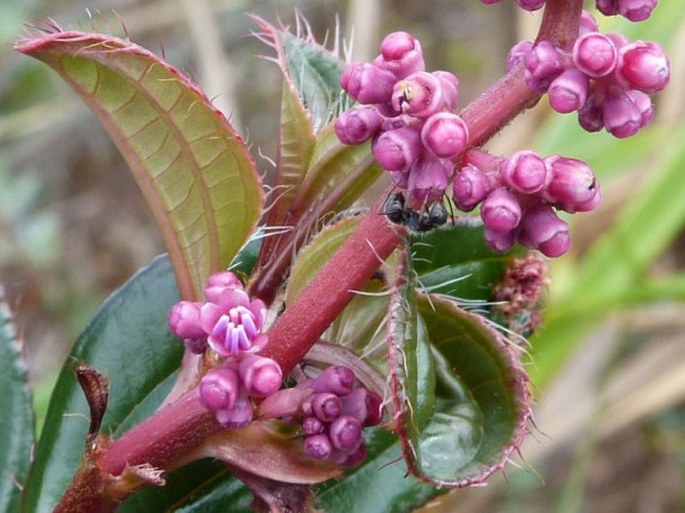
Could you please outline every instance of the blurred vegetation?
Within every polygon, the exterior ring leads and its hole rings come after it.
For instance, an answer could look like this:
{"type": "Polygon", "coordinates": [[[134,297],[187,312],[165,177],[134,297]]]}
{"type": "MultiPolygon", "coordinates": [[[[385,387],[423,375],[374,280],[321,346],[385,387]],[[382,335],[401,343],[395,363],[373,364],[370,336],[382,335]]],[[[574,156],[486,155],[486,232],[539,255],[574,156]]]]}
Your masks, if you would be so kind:
{"type": "MultiPolygon", "coordinates": [[[[516,12],[509,1],[489,8],[477,0],[383,1],[106,0],[76,1],[3,0],[0,4],[0,281],[6,285],[31,370],[39,412],[45,412],[51,380],[76,336],[101,300],[163,248],[143,201],[125,165],[92,115],[72,92],[44,66],[12,51],[12,42],[23,34],[23,21],[52,18],[65,29],[108,31],[148,47],[197,79],[250,142],[268,179],[274,146],[280,83],[276,67],[255,57],[270,51],[248,33],[255,28],[244,11],[295,26],[294,9],[301,10],[316,38],[333,40],[336,23],[346,38],[356,26],[354,57],[372,56],[383,33],[403,28],[412,31],[422,42],[432,68],[452,70],[459,74],[462,106],[500,75],[508,46],[536,28],[536,17],[516,12]]],[[[633,39],[654,39],[666,47],[672,59],[673,75],[669,90],[657,96],[657,120],[632,140],[616,140],[606,134],[587,134],[579,128],[574,117],[551,114],[546,101],[513,123],[489,145],[493,152],[504,154],[529,146],[545,154],[558,153],[587,160],[601,179],[604,202],[599,211],[573,216],[574,250],[553,264],[545,327],[531,339],[529,368],[537,401],[535,429],[523,450],[522,471],[509,467],[508,479],[496,478],[488,489],[461,490],[441,499],[443,511],[478,512],[676,512],[685,511],[685,175],[685,93],[685,12],[679,2],[662,2],[653,19],[634,26],[615,19],[602,20],[604,30],[620,30],[633,39]]]]}

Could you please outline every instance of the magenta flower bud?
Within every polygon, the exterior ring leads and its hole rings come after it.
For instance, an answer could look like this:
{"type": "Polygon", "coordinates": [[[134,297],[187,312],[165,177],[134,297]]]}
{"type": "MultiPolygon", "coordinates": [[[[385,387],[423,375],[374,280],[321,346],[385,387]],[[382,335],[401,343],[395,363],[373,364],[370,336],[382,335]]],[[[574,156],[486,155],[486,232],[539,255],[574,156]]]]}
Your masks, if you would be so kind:
{"type": "Polygon", "coordinates": [[[555,154],[545,159],[552,172],[552,178],[543,194],[543,199],[550,203],[572,206],[578,204],[582,204],[592,199],[596,191],[596,179],[590,167],[584,162],[576,159],[565,158],[555,154]]]}
{"type": "Polygon", "coordinates": [[[498,253],[504,253],[510,250],[515,245],[516,234],[515,230],[503,232],[492,231],[486,227],[484,233],[485,240],[489,248],[498,253]]]}
{"type": "Polygon", "coordinates": [[[375,107],[359,107],[343,112],[336,121],[334,125],[334,129],[339,139],[343,144],[350,145],[356,145],[362,143],[376,135],[381,128],[382,123],[382,119],[375,107]]]}
{"type": "Polygon", "coordinates": [[[204,289],[205,298],[211,302],[218,303],[221,295],[227,288],[235,288],[242,289],[243,287],[239,279],[232,272],[226,271],[211,274],[204,289]]]}
{"type": "Polygon", "coordinates": [[[453,199],[458,209],[467,212],[473,210],[492,190],[489,179],[480,169],[473,165],[468,164],[457,173],[453,183],[453,199]]]}
{"type": "Polygon", "coordinates": [[[194,354],[202,354],[206,350],[208,346],[206,337],[201,339],[185,339],[184,343],[186,350],[194,354]]]}
{"type": "Polygon", "coordinates": [[[304,408],[305,403],[311,404],[311,397],[314,391],[310,388],[302,388],[294,387],[280,390],[266,397],[260,404],[260,417],[265,418],[276,418],[298,416],[306,415],[304,408]]]}
{"type": "Polygon", "coordinates": [[[453,158],[460,154],[466,147],[468,140],[468,128],[460,116],[449,112],[439,112],[429,117],[422,128],[420,133],[422,143],[426,147],[438,158],[453,158]]]}
{"type": "Polygon", "coordinates": [[[432,75],[438,78],[442,87],[442,91],[444,103],[444,107],[448,110],[455,110],[458,104],[458,88],[459,82],[457,77],[451,72],[438,70],[431,73],[432,75]]]}
{"type": "Polygon", "coordinates": [[[578,111],[578,121],[582,128],[589,132],[596,132],[602,130],[604,127],[602,105],[596,95],[592,94],[587,97],[587,98],[583,106],[578,111]]]}
{"type": "Polygon", "coordinates": [[[340,365],[335,365],[327,368],[313,380],[312,385],[315,392],[320,393],[330,393],[338,395],[346,395],[350,393],[354,387],[356,380],[355,376],[352,370],[347,367],[340,365]]]}
{"type": "Polygon", "coordinates": [[[522,222],[522,230],[519,236],[519,241],[524,245],[533,249],[537,249],[545,255],[549,257],[556,257],[560,256],[568,251],[570,247],[570,238],[568,224],[564,221],[557,217],[552,208],[548,206],[541,206],[528,212],[527,212],[522,222]]]}
{"type": "Polygon", "coordinates": [[[454,167],[451,161],[447,159],[439,159],[429,156],[425,156],[417,161],[411,169],[409,174],[408,183],[408,189],[413,198],[420,202],[433,202],[441,199],[448,186],[454,167]]]}
{"type": "Polygon", "coordinates": [[[397,112],[420,118],[426,118],[431,115],[442,110],[445,104],[441,82],[439,78],[430,73],[424,72],[416,72],[397,82],[394,87],[391,100],[393,107],[397,112]]]}
{"type": "Polygon", "coordinates": [[[226,410],[231,409],[235,404],[239,394],[240,388],[240,382],[237,374],[234,370],[227,368],[220,368],[208,372],[201,380],[199,386],[199,399],[202,405],[211,411],[226,410]]]}
{"type": "Polygon", "coordinates": [[[599,26],[594,16],[590,12],[583,10],[581,15],[579,31],[579,36],[592,32],[599,32],[599,26]]]}
{"type": "Polygon", "coordinates": [[[328,459],[333,451],[333,447],[329,438],[326,434],[316,434],[306,438],[304,442],[304,449],[306,454],[313,459],[322,460],[328,459]]]}
{"type": "Polygon", "coordinates": [[[552,81],[548,89],[548,95],[550,104],[553,109],[560,113],[569,113],[580,109],[584,104],[586,100],[589,85],[589,81],[586,75],[577,69],[571,68],[564,71],[552,81]]]}
{"type": "Polygon", "coordinates": [[[528,11],[534,11],[538,10],[544,6],[546,0],[515,0],[516,3],[522,8],[528,11]]]}
{"type": "Polygon", "coordinates": [[[380,47],[383,67],[393,73],[396,78],[400,79],[404,78],[412,73],[426,70],[420,43],[410,33],[399,31],[387,35],[383,40],[380,47]]]}
{"type": "Polygon", "coordinates": [[[206,338],[207,334],[202,328],[200,321],[200,313],[201,303],[185,301],[181,301],[173,306],[169,314],[168,321],[169,328],[177,337],[185,339],[202,339],[206,338]]]}
{"type": "Polygon", "coordinates": [[[653,93],[664,89],[670,80],[670,62],[660,46],[656,43],[639,41],[623,47],[620,52],[617,73],[618,77],[626,83],[630,88],[639,90],[646,93],[653,93]]]}
{"type": "Polygon", "coordinates": [[[390,101],[392,94],[394,85],[397,80],[393,73],[374,64],[368,63],[353,63],[345,68],[340,79],[340,85],[352,98],[363,104],[368,104],[385,103],[390,101]]]}
{"type": "Polygon", "coordinates": [[[225,427],[232,428],[239,428],[247,425],[252,422],[254,414],[253,406],[246,394],[241,392],[232,408],[218,411],[215,414],[217,421],[225,427]]]}
{"type": "Polygon", "coordinates": [[[571,213],[580,212],[585,212],[593,210],[598,206],[601,201],[600,181],[596,181],[595,184],[594,194],[590,200],[581,203],[571,204],[564,204],[560,207],[567,212],[571,213]]]}
{"type": "Polygon", "coordinates": [[[336,395],[331,393],[317,393],[312,398],[312,409],[316,417],[323,422],[331,422],[337,418],[340,415],[342,407],[340,398],[336,395]]]}
{"type": "Polygon", "coordinates": [[[503,187],[491,192],[483,202],[481,209],[481,217],[486,228],[492,231],[499,232],[508,232],[514,229],[519,224],[522,214],[521,206],[516,196],[503,187]]]}
{"type": "Polygon", "coordinates": [[[607,16],[617,15],[619,12],[619,0],[595,0],[596,6],[599,11],[603,14],[607,16]]]}
{"type": "Polygon", "coordinates": [[[408,170],[421,153],[422,147],[419,132],[412,128],[406,127],[393,130],[386,131],[380,134],[372,143],[372,150],[375,157],[379,164],[385,169],[389,171],[404,171],[408,170]]]}
{"type": "Polygon", "coordinates": [[[625,138],[636,134],[639,130],[642,124],[642,114],[631,98],[622,89],[614,88],[613,91],[606,96],[602,105],[603,124],[608,131],[617,138],[625,138]]]}
{"type": "Polygon", "coordinates": [[[241,380],[249,395],[253,397],[265,397],[274,393],[280,389],[283,380],[283,376],[281,368],[278,363],[270,358],[254,355],[250,355],[240,360],[238,370],[241,380]]]}
{"type": "Polygon", "coordinates": [[[509,50],[507,58],[507,62],[506,66],[508,71],[510,71],[519,65],[524,63],[526,55],[532,50],[534,45],[533,41],[529,40],[522,40],[517,43],[509,50]]]}
{"type": "Polygon", "coordinates": [[[654,116],[654,111],[651,99],[647,94],[637,90],[630,90],[625,92],[633,102],[640,115],[640,128],[644,127],[652,121],[654,116]]]}
{"type": "Polygon", "coordinates": [[[543,92],[557,75],[562,72],[564,68],[561,54],[551,42],[547,41],[541,41],[533,47],[531,51],[525,55],[524,61],[526,69],[526,81],[528,86],[535,91],[539,92],[543,92]]]}
{"type": "Polygon", "coordinates": [[[334,420],[329,427],[329,436],[334,448],[347,452],[351,452],[357,449],[362,440],[362,425],[359,420],[351,416],[342,416],[334,420]]]}
{"type": "Polygon", "coordinates": [[[363,426],[372,426],[377,425],[382,421],[383,413],[381,397],[365,388],[357,388],[347,395],[340,398],[342,406],[341,415],[348,415],[357,418],[363,426]]]}
{"type": "Polygon", "coordinates": [[[309,436],[323,433],[325,430],[325,425],[318,418],[314,417],[306,417],[302,422],[302,431],[304,434],[309,436]]]}
{"type": "Polygon", "coordinates": [[[658,2],[658,0],[618,0],[618,12],[627,19],[633,22],[643,21],[649,18],[651,14],[658,2]]]}
{"type": "Polygon", "coordinates": [[[521,151],[516,153],[506,160],[501,171],[502,181],[513,190],[526,194],[533,194],[542,190],[549,182],[552,176],[549,168],[544,159],[532,151],[521,151]]]}
{"type": "Polygon", "coordinates": [[[366,444],[362,441],[358,448],[351,454],[344,459],[340,464],[344,467],[351,468],[356,467],[363,463],[366,458],[367,454],[367,449],[366,444]]]}
{"type": "Polygon", "coordinates": [[[583,35],[576,40],[573,49],[573,60],[577,68],[588,76],[597,78],[610,74],[616,67],[618,56],[618,51],[612,40],[607,36],[598,32],[592,32],[583,35]]]}

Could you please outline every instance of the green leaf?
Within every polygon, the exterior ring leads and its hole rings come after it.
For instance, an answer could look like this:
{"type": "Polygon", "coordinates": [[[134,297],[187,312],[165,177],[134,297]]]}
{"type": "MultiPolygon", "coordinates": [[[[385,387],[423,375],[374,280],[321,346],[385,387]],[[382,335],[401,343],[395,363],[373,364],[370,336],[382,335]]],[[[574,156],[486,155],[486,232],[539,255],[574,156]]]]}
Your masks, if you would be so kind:
{"type": "Polygon", "coordinates": [[[109,36],[76,32],[60,32],[24,40],[17,45],[17,49],[48,64],[77,92],[99,118],[126,160],[140,186],[158,224],[168,249],[182,296],[186,299],[198,298],[209,274],[226,267],[251,233],[261,213],[263,198],[260,180],[244,142],[223,116],[186,77],[151,53],[129,42],[109,36]]]}
{"type": "Polygon", "coordinates": [[[518,447],[526,430],[530,412],[528,403],[527,378],[520,363],[518,351],[478,316],[461,310],[452,301],[434,296],[430,297],[419,296],[418,310],[425,323],[433,350],[436,372],[436,411],[428,423],[414,434],[412,442],[415,453],[409,463],[416,474],[438,485],[461,487],[480,483],[506,464],[512,451],[518,447]]]}
{"type": "MultiPolygon", "coordinates": [[[[102,426],[103,433],[118,433],[154,412],[171,387],[183,353],[183,344],[169,332],[166,321],[169,310],[179,297],[168,257],[158,257],[149,267],[142,269],[104,303],[93,320],[80,337],[71,353],[70,361],[86,361],[90,366],[109,377],[111,386],[109,404],[102,426]]],[[[84,395],[78,385],[68,362],[61,372],[54,390],[41,438],[36,449],[35,457],[24,492],[24,513],[52,511],[72,477],[81,460],[89,424],[89,412],[84,395]]]]}
{"type": "Polygon", "coordinates": [[[0,444],[0,513],[12,513],[20,510],[21,492],[28,474],[34,440],[34,415],[32,407],[31,394],[27,383],[28,373],[22,358],[22,349],[12,322],[11,314],[5,301],[4,290],[0,286],[0,391],[0,444]]]}
{"type": "Polygon", "coordinates": [[[418,286],[427,291],[446,295],[458,299],[474,301],[487,301],[493,298],[492,289],[501,279],[515,252],[500,254],[489,249],[485,241],[482,223],[478,219],[468,218],[461,218],[453,225],[445,226],[424,234],[415,234],[410,238],[412,257],[412,264],[419,277],[418,286]]]}

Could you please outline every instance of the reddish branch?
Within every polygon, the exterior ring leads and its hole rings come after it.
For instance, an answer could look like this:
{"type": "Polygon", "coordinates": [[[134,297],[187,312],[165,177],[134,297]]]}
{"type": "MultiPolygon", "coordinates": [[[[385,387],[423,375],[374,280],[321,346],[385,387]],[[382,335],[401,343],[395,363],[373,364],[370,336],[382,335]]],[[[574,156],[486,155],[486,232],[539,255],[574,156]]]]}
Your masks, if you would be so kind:
{"type": "MultiPolygon", "coordinates": [[[[354,290],[360,289],[402,239],[376,209],[371,209],[360,226],[270,329],[268,334],[270,341],[263,353],[277,360],[286,371],[291,370],[354,296],[354,290]]],[[[95,459],[99,472],[86,471],[90,462],[85,461],[60,503],[56,511],[96,511],[91,506],[96,504],[99,511],[109,511],[115,503],[105,498],[107,490],[100,484],[108,479],[102,476],[118,476],[132,466],[148,464],[159,469],[169,470],[192,448],[208,435],[219,430],[220,426],[198,402],[194,391],[190,391],[178,401],[164,408],[101,450],[95,459]]],[[[479,98],[465,108],[461,114],[469,129],[472,147],[481,145],[516,116],[539,100],[540,95],[532,92],[525,84],[523,72],[519,67],[506,75],[479,98]]],[[[547,0],[543,21],[537,39],[564,45],[577,36],[583,0],[547,0]]]]}

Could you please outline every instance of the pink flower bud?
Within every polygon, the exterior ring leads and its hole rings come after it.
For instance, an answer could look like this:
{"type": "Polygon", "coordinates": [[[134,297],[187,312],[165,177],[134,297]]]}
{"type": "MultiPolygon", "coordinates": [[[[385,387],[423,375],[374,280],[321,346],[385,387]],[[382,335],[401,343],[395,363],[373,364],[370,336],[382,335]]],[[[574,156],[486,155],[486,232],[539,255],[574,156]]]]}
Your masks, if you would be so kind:
{"type": "Polygon", "coordinates": [[[439,112],[429,117],[421,130],[421,140],[424,146],[428,148],[437,158],[453,158],[460,154],[466,147],[468,140],[468,128],[460,116],[449,112],[439,112]]]}
{"type": "Polygon", "coordinates": [[[626,93],[633,102],[636,108],[640,113],[640,128],[644,127],[652,121],[654,116],[654,111],[651,99],[647,94],[637,90],[628,90],[626,93]]]}
{"type": "Polygon", "coordinates": [[[465,212],[473,210],[492,190],[488,177],[474,165],[468,164],[461,169],[457,174],[453,183],[453,199],[457,208],[465,212]]]}
{"type": "Polygon", "coordinates": [[[516,3],[522,8],[528,11],[534,11],[538,10],[544,6],[546,0],[515,0],[516,3]]]}
{"type": "Polygon", "coordinates": [[[254,414],[252,404],[246,394],[241,392],[232,408],[224,410],[220,410],[215,413],[216,418],[219,423],[225,427],[230,428],[238,428],[243,427],[252,422],[254,414]]]}
{"type": "Polygon", "coordinates": [[[342,415],[348,415],[356,418],[361,422],[363,426],[373,426],[379,424],[383,418],[382,398],[375,393],[361,387],[354,390],[348,395],[341,397],[341,401],[342,407],[340,413],[342,415]]]}
{"type": "Polygon", "coordinates": [[[405,171],[409,169],[421,153],[422,146],[419,132],[412,128],[406,127],[393,130],[386,131],[380,134],[372,143],[372,150],[375,157],[379,164],[385,169],[389,171],[405,171]]]}
{"type": "Polygon", "coordinates": [[[392,105],[396,112],[420,118],[425,118],[443,109],[445,104],[444,97],[442,93],[442,86],[440,79],[430,73],[424,72],[416,72],[397,82],[394,87],[392,94],[392,105]]]}
{"type": "Polygon", "coordinates": [[[554,45],[548,41],[541,41],[535,45],[529,53],[525,57],[524,61],[526,69],[526,81],[528,86],[535,91],[542,92],[547,88],[550,83],[564,68],[561,55],[554,45]]]}
{"type": "Polygon", "coordinates": [[[313,380],[312,385],[315,392],[320,393],[332,393],[338,395],[346,395],[350,393],[355,385],[356,379],[352,370],[347,367],[340,365],[335,365],[327,368],[313,380]]]}
{"type": "Polygon", "coordinates": [[[174,305],[169,313],[168,322],[169,329],[177,336],[184,339],[205,339],[208,335],[202,328],[200,321],[200,313],[201,303],[185,301],[181,301],[174,305]]]}
{"type": "Polygon", "coordinates": [[[239,364],[239,375],[248,394],[253,397],[265,397],[274,393],[280,389],[283,379],[282,371],[278,363],[270,358],[254,355],[249,355],[241,360],[239,364]]]}
{"type": "Polygon", "coordinates": [[[577,69],[571,68],[561,73],[558,77],[553,80],[549,87],[548,91],[549,101],[552,108],[559,113],[569,113],[580,109],[584,104],[586,100],[589,85],[589,81],[586,75],[577,69]]]}
{"type": "Polygon", "coordinates": [[[502,187],[491,192],[483,202],[481,209],[481,217],[487,229],[496,232],[508,232],[514,229],[519,224],[522,214],[521,206],[517,198],[510,192],[506,189],[502,187]]]}
{"type": "Polygon", "coordinates": [[[649,18],[651,14],[658,2],[658,0],[618,0],[618,10],[620,14],[630,21],[635,22],[643,21],[649,18]]]}
{"type": "Polygon", "coordinates": [[[226,289],[242,289],[243,287],[240,281],[232,272],[225,271],[211,274],[204,289],[205,298],[211,302],[218,303],[221,295],[226,289]]]}
{"type": "Polygon", "coordinates": [[[532,49],[534,45],[533,41],[527,40],[522,40],[517,43],[509,50],[507,58],[507,70],[510,71],[520,64],[524,63],[525,57],[532,49]]]}
{"type": "Polygon", "coordinates": [[[599,11],[603,14],[607,16],[617,15],[619,12],[619,0],[595,0],[596,6],[599,11]]]}
{"type": "Polygon", "coordinates": [[[617,74],[630,88],[639,90],[646,93],[653,93],[664,89],[670,80],[670,62],[660,46],[656,43],[639,41],[623,47],[620,52],[617,74]]]}
{"type": "Polygon", "coordinates": [[[431,202],[439,200],[443,195],[448,186],[454,167],[451,161],[447,159],[439,159],[427,155],[419,159],[410,170],[408,181],[408,189],[413,198],[420,202],[431,202]]]}
{"type": "Polygon", "coordinates": [[[317,393],[312,398],[312,409],[316,417],[323,422],[331,422],[337,418],[340,415],[342,407],[340,398],[336,395],[331,393],[317,393]]]}
{"type": "Polygon", "coordinates": [[[199,399],[202,405],[211,411],[226,410],[230,409],[235,405],[240,389],[240,382],[237,374],[234,370],[227,368],[221,368],[210,371],[201,379],[199,387],[199,399]]]}
{"type": "Polygon", "coordinates": [[[485,240],[489,248],[498,253],[504,253],[510,250],[514,245],[516,237],[516,232],[513,230],[504,232],[492,231],[486,227],[484,233],[485,240]]]}
{"type": "Polygon", "coordinates": [[[557,217],[552,208],[548,206],[541,206],[528,212],[527,212],[522,222],[522,229],[519,235],[519,241],[524,245],[533,249],[537,249],[545,255],[549,257],[557,257],[567,252],[570,247],[570,237],[567,223],[557,217]]]}
{"type": "Polygon", "coordinates": [[[304,449],[306,454],[313,459],[322,460],[329,458],[333,450],[333,447],[329,438],[326,434],[316,434],[306,438],[304,442],[304,449]]]}
{"type": "Polygon", "coordinates": [[[596,179],[591,169],[585,162],[575,159],[565,158],[558,155],[553,155],[545,159],[552,172],[552,178],[543,194],[543,198],[546,202],[562,205],[568,205],[571,209],[573,205],[582,204],[592,199],[596,192],[596,179]]]}
{"type": "Polygon", "coordinates": [[[358,448],[351,454],[345,458],[340,464],[340,465],[344,467],[351,468],[358,466],[365,460],[367,455],[367,451],[366,444],[362,441],[358,448]]]}
{"type": "Polygon", "coordinates": [[[444,107],[449,110],[455,110],[458,104],[458,88],[459,82],[457,77],[453,73],[446,71],[439,71],[441,70],[432,72],[432,75],[438,78],[442,87],[442,91],[444,103],[444,107]]]}
{"type": "Polygon", "coordinates": [[[542,190],[549,182],[552,176],[551,171],[543,158],[531,151],[521,151],[516,153],[506,160],[501,170],[502,181],[513,190],[526,194],[533,194],[542,190]]]}
{"type": "Polygon", "coordinates": [[[582,128],[589,132],[596,132],[602,130],[604,127],[602,106],[597,96],[591,93],[586,99],[585,103],[578,111],[578,121],[582,128]]]}
{"type": "Polygon", "coordinates": [[[397,79],[391,72],[374,64],[368,63],[353,63],[345,68],[341,76],[340,81],[341,87],[354,99],[363,104],[368,104],[385,103],[390,101],[394,85],[397,79]]]}
{"type": "Polygon", "coordinates": [[[602,105],[603,124],[608,131],[617,138],[624,138],[629,137],[637,133],[642,125],[642,114],[632,99],[622,89],[614,88],[606,97],[602,105]]]}
{"type": "Polygon", "coordinates": [[[589,11],[583,10],[581,15],[579,31],[579,36],[592,32],[599,32],[599,27],[597,22],[593,15],[589,11]]]}
{"type": "Polygon", "coordinates": [[[380,47],[383,67],[392,72],[397,79],[404,78],[412,73],[426,70],[420,43],[410,33],[399,31],[387,35],[383,40],[380,47]]]}
{"type": "Polygon", "coordinates": [[[375,107],[360,107],[343,112],[336,121],[334,125],[334,129],[339,139],[343,144],[352,145],[360,144],[376,135],[380,129],[382,124],[382,119],[375,107]]]}
{"type": "Polygon", "coordinates": [[[362,432],[362,426],[359,420],[350,416],[341,416],[331,423],[329,430],[329,436],[334,448],[347,452],[352,452],[357,449],[362,440],[361,434],[362,432]]]}
{"type": "Polygon", "coordinates": [[[325,430],[325,426],[318,418],[314,417],[306,417],[302,422],[302,432],[306,435],[314,435],[323,433],[325,430]]]}
{"type": "Polygon", "coordinates": [[[597,78],[610,74],[616,66],[618,55],[618,51],[612,40],[607,36],[598,32],[592,32],[583,35],[576,40],[573,49],[573,59],[577,68],[588,76],[597,78]]]}

